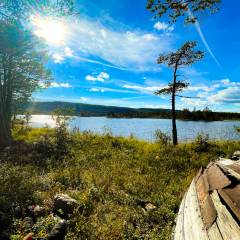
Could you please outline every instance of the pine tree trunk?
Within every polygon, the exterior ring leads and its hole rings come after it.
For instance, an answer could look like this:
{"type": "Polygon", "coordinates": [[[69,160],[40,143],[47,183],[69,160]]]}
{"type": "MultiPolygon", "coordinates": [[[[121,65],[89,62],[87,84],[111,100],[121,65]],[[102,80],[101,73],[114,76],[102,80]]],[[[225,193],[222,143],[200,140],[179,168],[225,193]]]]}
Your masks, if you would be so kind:
{"type": "Polygon", "coordinates": [[[4,69],[3,79],[0,85],[0,149],[2,149],[7,146],[8,146],[12,143],[11,122],[12,110],[11,112],[12,106],[12,85],[11,76],[12,78],[11,71],[12,64],[10,59],[8,65],[5,64],[3,65],[4,69]]]}
{"type": "Polygon", "coordinates": [[[9,146],[12,142],[11,125],[11,120],[9,119],[9,115],[7,113],[4,109],[5,108],[4,105],[5,105],[1,100],[0,102],[0,149],[5,148],[3,147],[9,146]]]}
{"type": "Polygon", "coordinates": [[[177,76],[176,74],[177,70],[177,66],[176,66],[174,71],[174,75],[172,91],[172,133],[173,141],[173,145],[177,145],[178,143],[177,131],[176,122],[176,118],[175,101],[176,84],[176,80],[177,76]]]}

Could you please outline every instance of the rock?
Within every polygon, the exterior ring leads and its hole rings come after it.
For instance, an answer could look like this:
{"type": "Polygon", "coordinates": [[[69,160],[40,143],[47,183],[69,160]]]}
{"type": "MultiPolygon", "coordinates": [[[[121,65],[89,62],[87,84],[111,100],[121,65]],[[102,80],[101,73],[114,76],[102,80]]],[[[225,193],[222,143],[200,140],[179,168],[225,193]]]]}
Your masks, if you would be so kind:
{"type": "Polygon", "coordinates": [[[143,210],[147,211],[151,211],[157,208],[156,206],[151,203],[147,201],[141,200],[137,200],[137,204],[143,208],[143,210]]]}
{"type": "Polygon", "coordinates": [[[48,233],[47,240],[64,240],[65,238],[65,236],[67,232],[67,222],[64,220],[61,221],[54,226],[54,227],[50,233],[49,235],[48,233]]]}
{"type": "Polygon", "coordinates": [[[68,219],[69,215],[73,213],[74,211],[75,210],[79,208],[79,204],[76,200],[65,194],[58,194],[54,197],[53,212],[53,213],[65,219],[68,219]]]}
{"type": "Polygon", "coordinates": [[[46,212],[44,208],[39,206],[40,205],[36,205],[33,210],[34,217],[36,218],[43,217],[44,216],[46,212]]]}
{"type": "Polygon", "coordinates": [[[157,208],[156,207],[156,206],[151,203],[147,203],[145,206],[145,210],[147,211],[151,211],[157,208]]]}

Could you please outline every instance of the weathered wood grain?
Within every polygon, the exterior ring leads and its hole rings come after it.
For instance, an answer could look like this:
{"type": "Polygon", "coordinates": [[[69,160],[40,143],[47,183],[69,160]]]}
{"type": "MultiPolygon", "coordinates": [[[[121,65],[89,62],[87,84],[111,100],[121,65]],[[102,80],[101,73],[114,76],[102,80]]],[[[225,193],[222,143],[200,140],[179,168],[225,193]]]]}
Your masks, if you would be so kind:
{"type": "Polygon", "coordinates": [[[214,204],[217,211],[217,217],[218,215],[216,222],[218,226],[220,233],[224,240],[239,240],[240,238],[240,228],[234,219],[225,206],[221,203],[220,199],[216,190],[215,189],[211,195],[211,199],[212,198],[214,204]]]}
{"type": "Polygon", "coordinates": [[[231,188],[223,189],[218,190],[218,191],[220,195],[224,201],[229,207],[233,213],[239,220],[240,222],[240,185],[238,185],[236,186],[231,188]]]}
{"type": "Polygon", "coordinates": [[[216,219],[217,216],[215,208],[209,195],[209,186],[208,179],[206,171],[204,171],[204,173],[199,177],[197,182],[196,183],[197,196],[198,196],[199,203],[201,214],[204,224],[207,230],[213,224],[216,219]]]}
{"type": "Polygon", "coordinates": [[[240,174],[240,164],[239,163],[236,163],[226,166],[231,169],[237,173],[238,174],[240,174]]]}
{"type": "Polygon", "coordinates": [[[174,240],[180,240],[185,239],[184,234],[184,212],[186,197],[186,193],[181,203],[178,214],[177,219],[176,226],[174,232],[174,240]]]}
{"type": "Polygon", "coordinates": [[[219,230],[217,223],[215,222],[208,231],[208,234],[209,240],[223,240],[223,239],[219,230]]]}
{"type": "Polygon", "coordinates": [[[207,169],[206,170],[209,187],[209,190],[212,191],[217,189],[221,189],[226,187],[230,185],[231,183],[231,182],[224,174],[219,167],[215,164],[213,165],[212,165],[207,169]]]}
{"type": "Polygon", "coordinates": [[[196,190],[195,183],[193,180],[186,195],[185,200],[182,211],[183,211],[183,217],[178,218],[177,226],[178,224],[180,225],[176,227],[176,231],[175,235],[174,240],[192,240],[194,239],[209,240],[201,216],[200,208],[196,190]]]}
{"type": "Polygon", "coordinates": [[[233,164],[237,161],[230,160],[232,159],[226,159],[222,158],[217,162],[220,163],[220,164],[225,166],[233,164]]]}

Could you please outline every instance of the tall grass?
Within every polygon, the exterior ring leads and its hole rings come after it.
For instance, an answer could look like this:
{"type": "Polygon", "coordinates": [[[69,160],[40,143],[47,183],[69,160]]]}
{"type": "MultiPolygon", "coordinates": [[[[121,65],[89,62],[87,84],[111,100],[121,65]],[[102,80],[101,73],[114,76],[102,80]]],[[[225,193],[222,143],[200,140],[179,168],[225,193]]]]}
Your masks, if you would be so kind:
{"type": "Polygon", "coordinates": [[[170,239],[172,229],[179,205],[185,190],[200,167],[205,166],[211,161],[215,160],[220,156],[230,156],[236,150],[240,148],[240,142],[223,141],[219,142],[208,142],[207,148],[200,148],[202,139],[175,147],[169,144],[149,143],[132,138],[114,137],[109,133],[100,136],[90,132],[81,133],[77,132],[68,134],[68,151],[61,153],[61,158],[54,153],[57,141],[54,130],[46,129],[29,129],[25,131],[15,131],[15,138],[24,141],[19,148],[18,144],[0,154],[0,187],[0,212],[5,213],[5,230],[11,233],[13,239],[22,239],[26,232],[23,226],[24,209],[30,204],[39,204],[45,207],[48,214],[36,222],[33,229],[35,236],[44,236],[54,221],[50,214],[53,196],[57,193],[66,193],[78,200],[81,206],[81,211],[75,213],[68,222],[69,225],[67,239],[110,239],[170,239]],[[48,144],[51,151],[45,154],[43,148],[38,152],[38,146],[42,144],[48,144]],[[152,203],[156,208],[152,210],[145,210],[144,203],[152,203]],[[21,209],[20,216],[16,216],[16,207],[21,209]]]}

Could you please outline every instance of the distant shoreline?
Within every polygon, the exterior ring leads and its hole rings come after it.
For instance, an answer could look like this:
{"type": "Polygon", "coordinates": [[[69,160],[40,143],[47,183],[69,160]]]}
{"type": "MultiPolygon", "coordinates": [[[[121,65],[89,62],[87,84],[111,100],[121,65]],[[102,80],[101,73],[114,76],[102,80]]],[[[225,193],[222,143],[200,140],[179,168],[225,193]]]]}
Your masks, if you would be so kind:
{"type": "MultiPolygon", "coordinates": [[[[88,116],[74,115],[70,115],[68,116],[75,118],[73,117],[82,118],[99,118],[116,119],[142,119],[165,120],[171,120],[171,118],[149,117],[117,117],[99,116],[88,116]]],[[[195,122],[214,122],[229,121],[233,121],[240,122],[240,119],[228,119],[210,120],[200,120],[202,119],[197,120],[185,119],[181,119],[177,118],[178,121],[195,122]]],[[[38,116],[36,115],[45,116],[52,116],[52,113],[32,113],[29,115],[34,116],[38,116]]],[[[26,114],[18,114],[18,116],[23,116],[26,114]]]]}
{"type": "MultiPolygon", "coordinates": [[[[140,108],[136,108],[120,107],[99,105],[95,105],[79,103],[63,102],[28,102],[20,106],[18,113],[24,113],[44,115],[50,115],[57,109],[64,109],[71,110],[72,115],[82,117],[101,117],[129,119],[137,118],[141,119],[171,119],[172,114],[170,109],[162,109],[140,108]]],[[[212,112],[209,108],[205,108],[202,110],[195,110],[191,111],[187,109],[179,110],[176,111],[176,115],[177,119],[181,120],[198,121],[211,121],[234,120],[240,120],[240,113],[224,112],[212,112]]]]}

